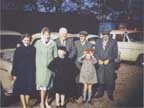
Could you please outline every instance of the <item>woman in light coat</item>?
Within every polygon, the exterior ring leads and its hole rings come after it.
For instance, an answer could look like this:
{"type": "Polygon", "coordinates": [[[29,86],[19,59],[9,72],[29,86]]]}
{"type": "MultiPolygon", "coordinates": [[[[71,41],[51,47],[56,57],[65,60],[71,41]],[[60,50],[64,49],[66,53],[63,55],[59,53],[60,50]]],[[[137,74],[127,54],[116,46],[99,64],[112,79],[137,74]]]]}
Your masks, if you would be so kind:
{"type": "Polygon", "coordinates": [[[41,32],[42,34],[41,39],[37,41],[36,42],[34,45],[36,49],[36,82],[37,90],[40,90],[40,96],[41,100],[40,104],[40,108],[45,108],[45,104],[47,108],[52,108],[48,105],[47,98],[48,100],[47,96],[48,97],[46,93],[46,92],[48,89],[48,87],[52,73],[48,68],[49,63],[56,57],[57,57],[57,47],[54,41],[50,39],[50,35],[48,27],[44,27],[41,32]]]}

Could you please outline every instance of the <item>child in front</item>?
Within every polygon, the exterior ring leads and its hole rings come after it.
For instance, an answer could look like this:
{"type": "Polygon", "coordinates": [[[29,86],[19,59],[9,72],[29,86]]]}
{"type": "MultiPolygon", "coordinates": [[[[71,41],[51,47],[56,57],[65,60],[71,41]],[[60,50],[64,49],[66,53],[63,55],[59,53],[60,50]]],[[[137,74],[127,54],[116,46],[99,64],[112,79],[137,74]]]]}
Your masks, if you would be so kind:
{"type": "Polygon", "coordinates": [[[53,89],[55,93],[56,105],[58,107],[63,107],[65,103],[65,97],[69,95],[71,93],[71,89],[75,89],[72,86],[74,82],[73,78],[74,74],[74,64],[66,55],[66,48],[64,47],[59,47],[58,50],[58,57],[56,58],[49,64],[48,68],[53,72],[54,72],[55,76],[54,80],[53,89]]]}
{"type": "Polygon", "coordinates": [[[84,54],[83,56],[79,58],[79,62],[82,63],[82,67],[81,68],[79,82],[83,84],[84,85],[83,90],[83,103],[85,103],[87,99],[88,103],[89,103],[93,102],[91,100],[92,92],[92,88],[93,84],[97,83],[97,78],[95,66],[94,64],[98,63],[97,62],[97,61],[93,55],[92,49],[88,48],[84,50],[84,54]],[[87,97],[87,91],[88,93],[88,100],[87,97]]]}

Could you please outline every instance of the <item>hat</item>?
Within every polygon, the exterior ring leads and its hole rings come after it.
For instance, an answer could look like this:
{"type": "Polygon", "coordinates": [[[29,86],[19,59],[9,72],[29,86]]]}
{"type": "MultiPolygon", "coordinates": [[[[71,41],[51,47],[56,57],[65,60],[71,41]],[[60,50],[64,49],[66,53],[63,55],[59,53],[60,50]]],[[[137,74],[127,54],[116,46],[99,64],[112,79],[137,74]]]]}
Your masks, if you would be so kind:
{"type": "Polygon", "coordinates": [[[103,30],[102,35],[109,35],[110,33],[110,31],[104,31],[103,30]]]}
{"type": "Polygon", "coordinates": [[[66,51],[66,47],[61,46],[57,48],[59,49],[57,50],[61,50],[66,51]]]}
{"type": "Polygon", "coordinates": [[[92,51],[92,49],[90,48],[86,48],[84,51],[87,53],[91,53],[92,51]]]}
{"type": "Polygon", "coordinates": [[[79,34],[82,35],[87,36],[88,34],[88,32],[86,31],[80,31],[79,34]]]}

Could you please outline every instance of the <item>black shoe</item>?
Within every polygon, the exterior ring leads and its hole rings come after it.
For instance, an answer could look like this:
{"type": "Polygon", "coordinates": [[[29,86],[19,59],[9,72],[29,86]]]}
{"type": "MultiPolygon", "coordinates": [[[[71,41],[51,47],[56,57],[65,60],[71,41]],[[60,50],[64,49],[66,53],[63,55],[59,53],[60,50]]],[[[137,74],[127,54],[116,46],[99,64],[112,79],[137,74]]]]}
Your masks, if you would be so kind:
{"type": "Polygon", "coordinates": [[[108,95],[108,97],[112,102],[114,99],[113,95],[108,95]]]}
{"type": "Polygon", "coordinates": [[[71,103],[75,103],[75,99],[73,98],[69,98],[69,100],[71,103]]]}
{"type": "Polygon", "coordinates": [[[64,105],[60,105],[60,108],[66,108],[66,107],[65,103],[64,105]]]}
{"type": "Polygon", "coordinates": [[[103,95],[98,94],[94,97],[97,98],[99,98],[103,96],[103,95]]]}
{"type": "Polygon", "coordinates": [[[86,103],[86,100],[84,100],[83,99],[82,104],[86,103]]]}
{"type": "Polygon", "coordinates": [[[87,102],[92,105],[93,104],[91,99],[90,101],[87,102]]]}

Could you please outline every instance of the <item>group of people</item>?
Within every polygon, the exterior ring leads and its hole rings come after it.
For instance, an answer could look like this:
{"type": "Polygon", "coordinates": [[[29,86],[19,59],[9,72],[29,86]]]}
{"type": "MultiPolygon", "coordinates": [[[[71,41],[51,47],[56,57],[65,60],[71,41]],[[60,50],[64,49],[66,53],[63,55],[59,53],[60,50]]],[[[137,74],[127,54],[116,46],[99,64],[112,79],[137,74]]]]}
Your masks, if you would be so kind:
{"type": "Polygon", "coordinates": [[[97,93],[95,97],[98,98],[104,96],[104,90],[107,90],[107,93],[110,100],[113,100],[113,95],[115,84],[114,74],[115,70],[115,59],[117,58],[118,54],[117,42],[109,37],[109,32],[102,32],[102,38],[97,41],[94,50],[91,43],[86,40],[86,36],[88,36],[88,31],[79,31],[79,40],[75,41],[71,38],[67,38],[68,32],[64,26],[59,29],[59,37],[55,41],[51,39],[50,35],[50,31],[48,27],[44,27],[41,31],[41,38],[31,45],[31,36],[28,34],[24,34],[22,38],[22,44],[16,50],[14,54],[12,73],[12,75],[14,82],[14,88],[13,90],[14,94],[19,95],[23,108],[27,108],[29,104],[29,99],[31,94],[36,90],[40,91],[40,108],[51,108],[48,102],[48,93],[51,89],[54,93],[57,107],[64,106],[66,98],[71,99],[78,99],[81,95],[83,98],[82,104],[86,102],[91,103],[92,101],[92,90],[94,84],[98,84],[98,88],[97,93]],[[82,90],[81,87],[81,83],[82,85],[82,90]]]}

